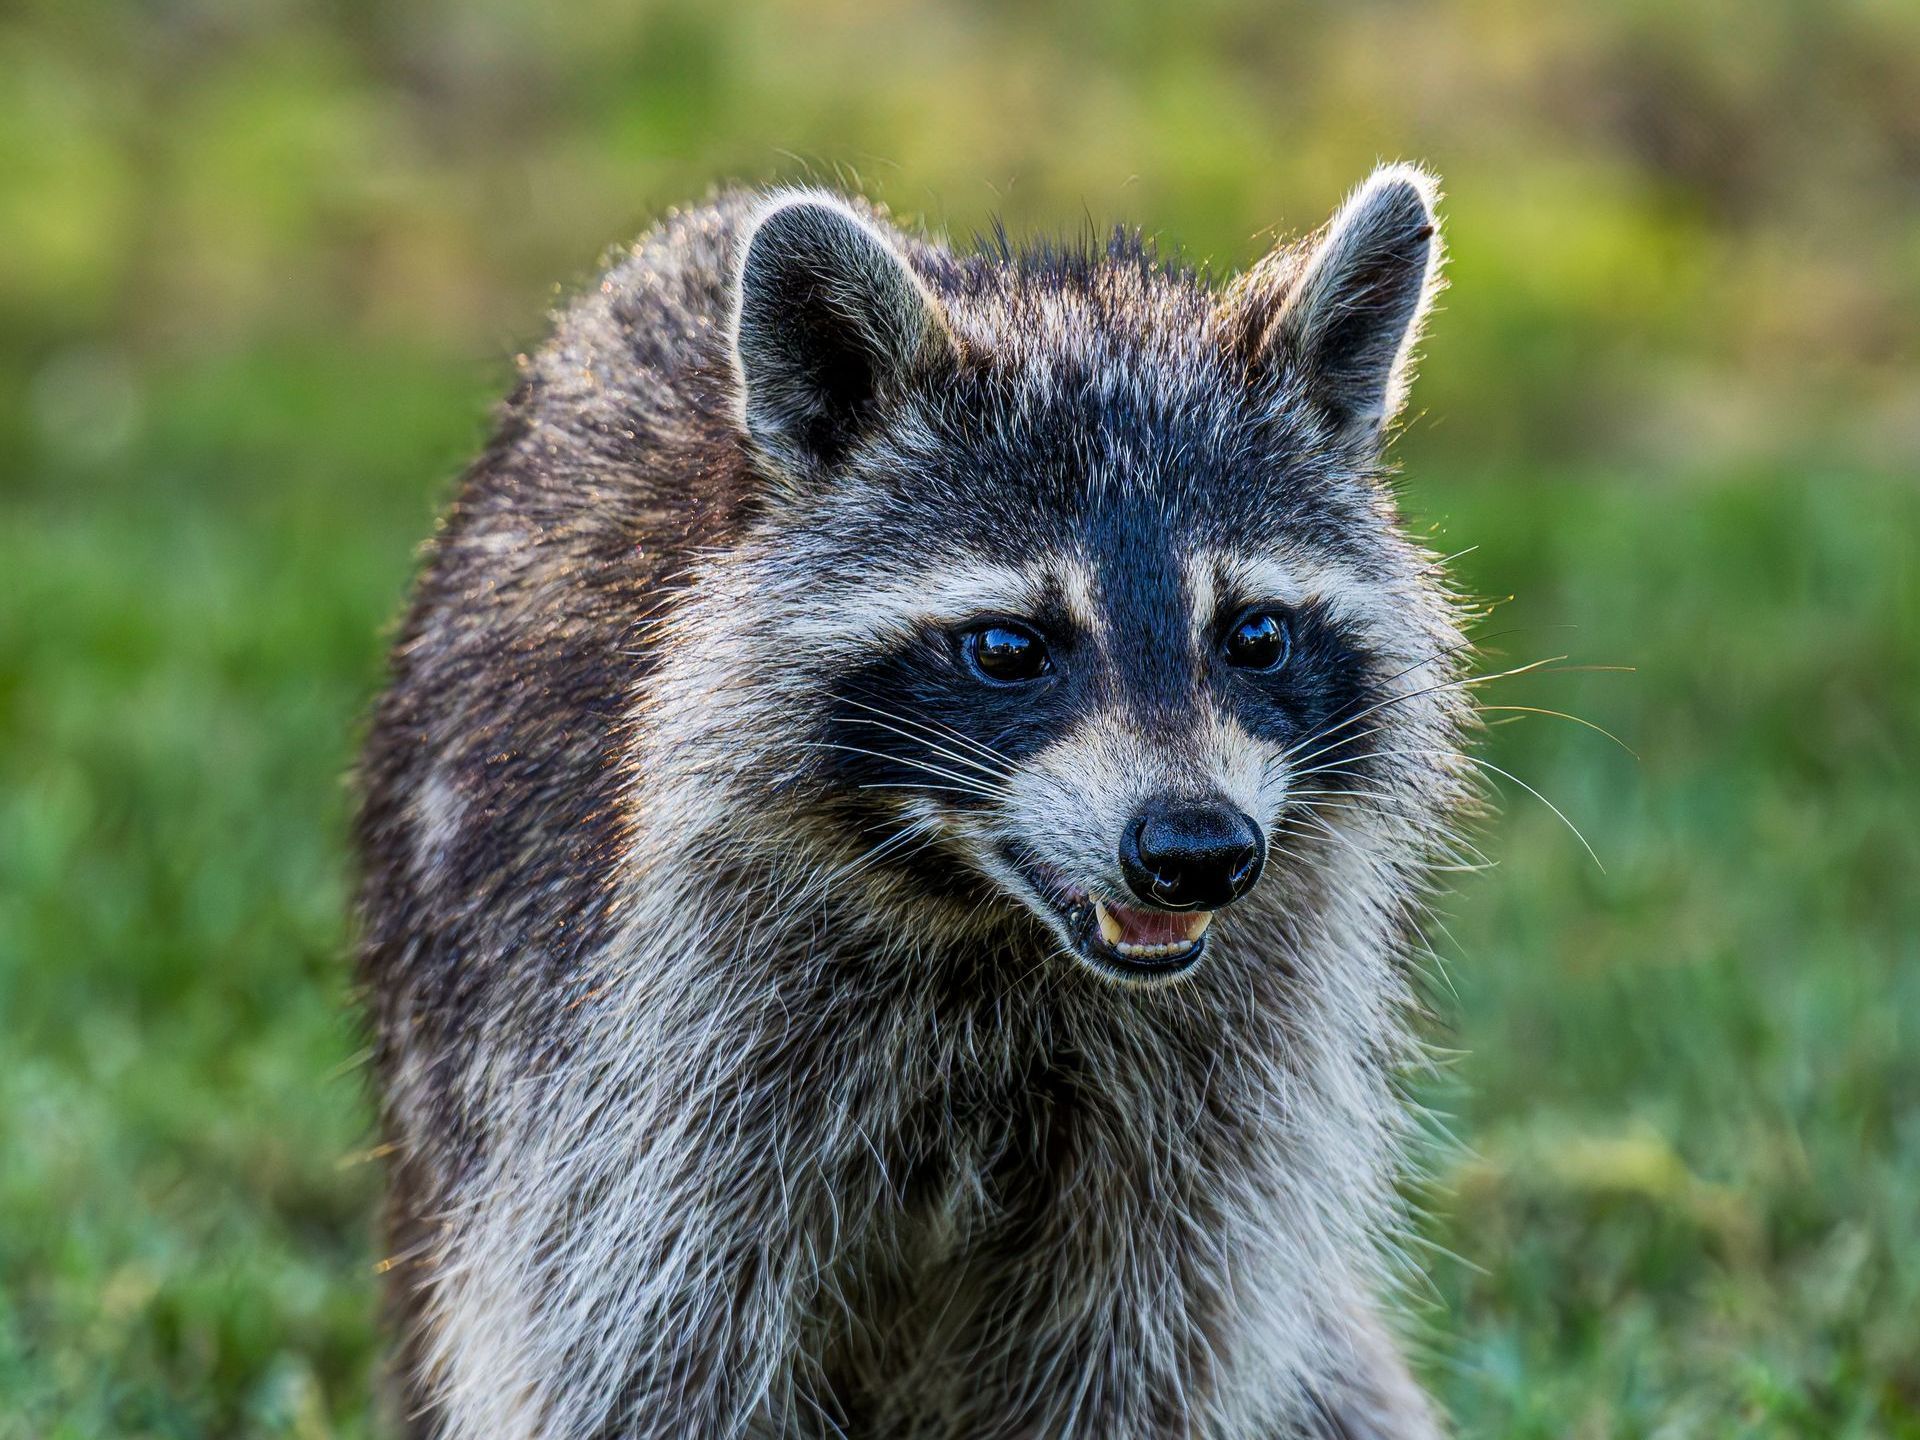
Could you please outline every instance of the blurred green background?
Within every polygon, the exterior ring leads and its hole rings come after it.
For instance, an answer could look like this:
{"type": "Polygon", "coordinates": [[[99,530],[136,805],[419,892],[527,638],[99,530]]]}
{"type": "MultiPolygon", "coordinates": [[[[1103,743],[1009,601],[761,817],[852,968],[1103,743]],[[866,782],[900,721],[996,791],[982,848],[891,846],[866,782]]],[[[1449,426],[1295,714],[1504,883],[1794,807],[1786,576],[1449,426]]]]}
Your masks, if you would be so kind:
{"type": "Polygon", "coordinates": [[[600,251],[721,178],[814,178],[856,186],[964,239],[999,213],[1016,233],[1134,220],[1196,260],[1242,266],[1282,231],[1312,227],[1377,158],[1423,158],[1445,176],[1453,274],[1402,445],[1408,507],[1495,611],[1488,666],[1554,655],[1635,669],[1504,681],[1483,699],[1572,710],[1621,734],[1640,758],[1562,721],[1499,712],[1487,754],[1550,796],[1592,839],[1603,873],[1540,803],[1514,789],[1481,842],[1499,868],[1463,879],[1434,935],[1442,1072],[1423,1086],[1453,1134],[1424,1189],[1425,1370],[1468,1434],[1531,1437],[1920,1436],[1920,209],[1920,8],[1908,1],[1267,6],[1257,0],[513,5],[506,0],[15,0],[0,16],[0,1437],[379,1435],[372,1407],[376,1165],[344,955],[344,775],[418,542],[555,298],[591,277],[600,251]]]}

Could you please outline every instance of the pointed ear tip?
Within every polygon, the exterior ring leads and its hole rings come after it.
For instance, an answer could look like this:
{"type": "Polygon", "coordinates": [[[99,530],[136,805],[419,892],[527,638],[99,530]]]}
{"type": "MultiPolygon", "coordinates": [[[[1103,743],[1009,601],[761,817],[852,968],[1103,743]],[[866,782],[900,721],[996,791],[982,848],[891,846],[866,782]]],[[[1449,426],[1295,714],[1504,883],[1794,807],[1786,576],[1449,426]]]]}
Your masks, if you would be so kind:
{"type": "Polygon", "coordinates": [[[1437,211],[1442,192],[1439,177],[1425,167],[1409,162],[1394,162],[1376,167],[1354,194],[1349,207],[1355,210],[1375,210],[1388,207],[1421,215],[1429,225],[1438,226],[1437,211]]]}
{"type": "Polygon", "coordinates": [[[829,233],[837,228],[872,234],[871,228],[845,200],[829,191],[808,187],[798,187],[771,192],[755,208],[745,231],[744,248],[751,249],[757,239],[774,236],[829,233]]]}

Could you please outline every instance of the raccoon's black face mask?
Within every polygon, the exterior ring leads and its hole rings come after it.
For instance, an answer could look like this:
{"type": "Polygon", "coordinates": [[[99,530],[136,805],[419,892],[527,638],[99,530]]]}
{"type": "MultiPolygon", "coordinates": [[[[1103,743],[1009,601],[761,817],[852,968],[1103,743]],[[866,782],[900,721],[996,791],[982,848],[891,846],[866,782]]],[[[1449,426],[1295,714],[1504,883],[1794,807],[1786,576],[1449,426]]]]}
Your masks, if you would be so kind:
{"type": "Polygon", "coordinates": [[[906,910],[901,923],[999,927],[1026,913],[1100,975],[1141,984],[1189,972],[1243,909],[1286,904],[1289,889],[1338,864],[1402,865],[1422,843],[1427,771],[1450,763],[1445,699],[1418,693],[1449,677],[1454,633],[1423,553],[1403,538],[1375,473],[1383,430],[1400,403],[1409,349],[1434,286],[1437,261],[1429,183],[1415,171],[1387,170],[1368,183],[1316,239],[1274,255],[1219,297],[1124,244],[1098,259],[1046,255],[957,261],[917,249],[831,198],[802,193],[771,206],[742,256],[734,344],[740,423],[770,492],[755,544],[768,658],[782,667],[799,739],[792,778],[845,843],[844,879],[906,910]]]}

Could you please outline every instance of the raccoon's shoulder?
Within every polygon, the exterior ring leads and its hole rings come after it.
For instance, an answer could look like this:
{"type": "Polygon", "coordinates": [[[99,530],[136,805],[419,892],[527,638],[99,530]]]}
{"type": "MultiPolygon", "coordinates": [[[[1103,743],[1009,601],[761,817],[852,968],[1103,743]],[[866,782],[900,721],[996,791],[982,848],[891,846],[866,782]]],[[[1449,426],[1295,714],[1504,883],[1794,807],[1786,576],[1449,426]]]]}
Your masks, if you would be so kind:
{"type": "Polygon", "coordinates": [[[759,201],[750,192],[724,192],[703,205],[673,211],[623,251],[616,252],[594,284],[555,314],[550,335],[537,351],[520,359],[521,381],[505,407],[501,439],[510,446],[533,445],[537,459],[648,468],[661,451],[722,444],[728,396],[726,336],[736,255],[759,201]]]}
{"type": "MultiPolygon", "coordinates": [[[[693,555],[739,529],[755,485],[731,412],[726,334],[737,248],[756,206],[752,195],[734,194],[667,216],[556,315],[548,341],[520,361],[519,381],[426,552],[359,767],[364,972],[383,1005],[410,985],[418,1016],[431,1017],[435,1036],[451,1037],[505,985],[536,986],[604,943],[624,812],[619,763],[626,713],[651,663],[650,627],[693,555]]],[[[408,1046],[434,1038],[406,1031],[408,1046]]]]}
{"type": "MultiPolygon", "coordinates": [[[[642,523],[650,512],[701,547],[726,541],[727,520],[750,498],[751,477],[736,415],[730,334],[740,256],[756,220],[787,192],[736,188],[719,191],[703,203],[672,211],[631,245],[615,252],[596,282],[555,313],[546,342],[519,359],[519,382],[502,406],[494,440],[469,477],[462,501],[502,499],[511,506],[565,507],[572,502],[626,506],[629,520],[642,523]]],[[[894,228],[879,209],[856,196],[844,202],[887,233],[928,277],[950,278],[954,268],[947,250],[894,228]]]]}
{"type": "MultiPolygon", "coordinates": [[[[532,418],[620,419],[636,440],[673,440],[672,425],[697,418],[728,418],[731,382],[728,349],[736,276],[744,243],[756,220],[787,191],[728,189],[697,206],[674,210],[627,248],[614,254],[596,284],[556,315],[550,339],[523,366],[525,382],[511,408],[532,418]]],[[[895,241],[926,274],[950,282],[953,266],[945,249],[889,225],[883,212],[858,196],[844,202],[895,241]]]]}

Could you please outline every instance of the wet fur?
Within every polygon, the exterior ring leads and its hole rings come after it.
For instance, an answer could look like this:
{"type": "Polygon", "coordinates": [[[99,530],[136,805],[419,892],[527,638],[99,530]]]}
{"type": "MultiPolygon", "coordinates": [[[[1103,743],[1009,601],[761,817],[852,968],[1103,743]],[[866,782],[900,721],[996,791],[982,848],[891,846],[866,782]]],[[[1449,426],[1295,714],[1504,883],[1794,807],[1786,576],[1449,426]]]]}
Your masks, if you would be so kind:
{"type": "MultiPolygon", "coordinates": [[[[362,945],[390,1160],[391,1297],[398,1403],[414,1436],[1380,1437],[1438,1434],[1382,1323],[1405,1122],[1395,1077],[1412,1056],[1405,954],[1441,834],[1465,802],[1456,619],[1431,557],[1401,534],[1377,462],[1434,273],[1426,271],[1375,393],[1329,400],[1299,299],[1340,228],[1284,250],[1221,295],[1122,236],[1104,251],[957,254],[854,211],[908,266],[940,329],[879,337],[902,360],[882,420],[756,415],[741,390],[739,272],[768,197],[733,193],[665,220],[557,321],[431,546],[361,768],[362,945]],[[1326,716],[1380,702],[1388,733],[1353,742],[1349,806],[1294,816],[1248,735],[1182,709],[1180,672],[1126,673],[1017,757],[1018,805],[1050,815],[1063,854],[1101,861],[1101,808],[1204,759],[1268,806],[1276,854],[1256,895],[1220,918],[1203,965],[1171,987],[1117,988],[1078,965],[981,857],[998,812],[960,797],[877,790],[828,751],[864,689],[843,662],[851,637],[894,624],[911,652],[920,579],[960,554],[1034,568],[1036,604],[1107,606],[1101,654],[1134,654],[1167,604],[1234,577],[1193,557],[1259,555],[1308,578],[1330,658],[1326,716]]],[[[1429,227],[1430,181],[1397,171],[1423,204],[1390,239],[1429,227]]]]}

